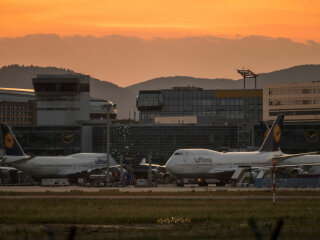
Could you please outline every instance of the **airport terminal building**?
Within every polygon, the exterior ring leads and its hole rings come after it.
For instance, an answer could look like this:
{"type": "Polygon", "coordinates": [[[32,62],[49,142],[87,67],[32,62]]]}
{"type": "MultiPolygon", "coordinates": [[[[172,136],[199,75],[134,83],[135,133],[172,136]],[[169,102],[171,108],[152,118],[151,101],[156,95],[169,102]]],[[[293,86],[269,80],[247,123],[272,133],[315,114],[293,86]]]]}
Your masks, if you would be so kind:
{"type": "Polygon", "coordinates": [[[149,90],[140,91],[137,98],[136,105],[139,112],[139,124],[167,124],[165,123],[182,124],[211,125],[236,125],[244,120],[248,122],[258,123],[262,118],[262,90],[205,90],[201,88],[193,87],[175,87],[171,89],[159,90],[155,91],[149,90]]]}
{"type": "MultiPolygon", "coordinates": [[[[140,118],[138,124],[112,124],[110,132],[111,138],[111,151],[114,158],[119,159],[119,154],[124,154],[125,160],[137,162],[151,154],[153,161],[164,164],[172,153],[179,148],[205,148],[222,151],[229,151],[246,150],[246,147],[251,146],[248,150],[257,149],[262,142],[264,133],[260,126],[260,120],[272,120],[274,112],[281,113],[294,112],[295,105],[284,105],[282,99],[295,98],[301,102],[297,111],[304,112],[312,121],[306,121],[302,118],[291,121],[293,117],[302,116],[298,114],[286,116],[282,132],[281,148],[284,152],[291,153],[318,151],[320,147],[320,122],[316,121],[320,108],[317,104],[317,92],[306,93],[306,88],[316,92],[320,83],[308,83],[298,86],[302,94],[287,96],[282,92],[278,95],[277,91],[284,91],[289,89],[288,85],[283,86],[279,85],[266,87],[262,90],[209,90],[193,87],[181,87],[164,90],[148,91],[140,91],[136,100],[140,118]]],[[[114,104],[109,101],[101,99],[95,99],[90,96],[90,82],[88,76],[79,75],[38,75],[33,81],[36,92],[30,91],[27,94],[15,91],[13,96],[9,90],[4,89],[1,93],[1,120],[11,125],[19,141],[28,154],[43,155],[66,155],[79,152],[106,152],[106,113],[100,106],[106,104],[114,104]],[[15,122],[14,118],[25,119],[25,113],[34,120],[30,121],[15,122]],[[34,104],[27,108],[17,106],[34,104]],[[22,117],[11,117],[22,113],[22,117]],[[10,112],[9,118],[5,113],[10,112]]],[[[116,108],[110,112],[110,118],[116,120],[116,108]]]]}
{"type": "Polygon", "coordinates": [[[308,83],[294,83],[278,84],[268,85],[264,86],[263,95],[263,119],[266,121],[271,121],[275,119],[278,114],[285,114],[285,122],[313,122],[315,123],[320,122],[320,82],[310,82],[308,83]]]}

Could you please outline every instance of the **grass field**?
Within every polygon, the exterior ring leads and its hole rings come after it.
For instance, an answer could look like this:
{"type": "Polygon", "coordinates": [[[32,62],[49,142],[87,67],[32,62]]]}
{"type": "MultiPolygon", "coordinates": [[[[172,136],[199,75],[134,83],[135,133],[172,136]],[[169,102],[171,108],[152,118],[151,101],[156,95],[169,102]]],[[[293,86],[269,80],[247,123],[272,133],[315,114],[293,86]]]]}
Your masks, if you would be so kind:
{"type": "Polygon", "coordinates": [[[279,239],[320,239],[319,227],[320,219],[320,205],[318,200],[284,200],[278,201],[276,206],[273,206],[270,200],[97,200],[75,199],[39,199],[5,200],[1,199],[0,204],[0,239],[48,239],[46,233],[49,227],[54,231],[58,239],[65,239],[68,229],[74,225],[78,227],[76,239],[167,239],[171,238],[180,239],[254,239],[253,231],[247,225],[250,218],[254,218],[265,236],[265,240],[269,238],[273,227],[277,219],[283,218],[284,224],[279,239]],[[190,224],[164,225],[156,225],[156,220],[161,217],[188,217],[192,220],[190,224]]]}

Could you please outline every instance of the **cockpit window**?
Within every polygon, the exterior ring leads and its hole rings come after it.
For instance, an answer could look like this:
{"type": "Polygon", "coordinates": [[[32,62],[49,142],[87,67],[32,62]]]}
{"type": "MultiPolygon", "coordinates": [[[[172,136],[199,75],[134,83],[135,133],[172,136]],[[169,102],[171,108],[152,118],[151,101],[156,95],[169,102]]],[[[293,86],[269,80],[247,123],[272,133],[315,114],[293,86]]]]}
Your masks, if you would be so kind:
{"type": "Polygon", "coordinates": [[[174,154],[175,156],[178,155],[184,155],[180,152],[178,152],[174,154]]]}

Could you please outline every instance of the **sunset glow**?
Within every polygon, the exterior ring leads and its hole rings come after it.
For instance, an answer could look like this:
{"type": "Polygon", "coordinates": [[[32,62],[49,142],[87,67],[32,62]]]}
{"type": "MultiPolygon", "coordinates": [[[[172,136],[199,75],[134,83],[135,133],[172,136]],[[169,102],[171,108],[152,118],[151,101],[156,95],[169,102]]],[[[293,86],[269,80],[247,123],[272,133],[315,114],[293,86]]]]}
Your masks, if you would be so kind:
{"type": "Polygon", "coordinates": [[[83,0],[76,1],[72,0],[53,0],[49,1],[31,0],[26,1],[14,0],[0,0],[0,37],[14,37],[42,33],[54,33],[62,36],[79,35],[91,35],[100,37],[113,34],[137,36],[146,38],[159,37],[178,37],[212,35],[234,38],[238,36],[259,35],[290,38],[296,40],[309,40],[320,41],[320,0],[308,0],[304,1],[296,0],[243,1],[235,0],[201,0],[197,1],[191,0],[177,0],[173,1],[161,0],[83,0]]]}

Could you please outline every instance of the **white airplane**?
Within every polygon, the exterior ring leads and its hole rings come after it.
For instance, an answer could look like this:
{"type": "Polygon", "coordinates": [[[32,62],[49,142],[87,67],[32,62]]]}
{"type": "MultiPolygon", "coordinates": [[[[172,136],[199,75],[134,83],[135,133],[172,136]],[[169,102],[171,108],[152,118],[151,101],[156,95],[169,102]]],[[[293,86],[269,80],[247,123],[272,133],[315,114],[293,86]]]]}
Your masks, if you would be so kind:
{"type": "Polygon", "coordinates": [[[231,176],[238,170],[244,169],[259,170],[272,168],[274,160],[278,169],[279,167],[288,168],[294,168],[298,167],[320,165],[320,156],[313,153],[289,154],[282,153],[279,147],[281,132],[281,126],[283,122],[284,115],[278,115],[271,128],[261,147],[258,151],[250,152],[230,152],[224,153],[206,149],[182,149],[176,150],[166,163],[166,170],[172,175],[178,178],[177,185],[183,185],[183,178],[203,179],[216,179],[220,180],[220,185],[224,185],[226,181],[230,180],[231,176]]]}
{"type": "MultiPolygon", "coordinates": [[[[26,173],[27,173],[36,178],[54,178],[71,177],[77,175],[84,176],[96,170],[107,170],[107,165],[106,154],[100,153],[79,153],[66,156],[39,156],[35,157],[26,155],[7,124],[1,124],[1,130],[5,152],[1,162],[10,167],[13,167],[26,173]]],[[[110,168],[117,167],[119,166],[114,159],[110,155],[110,168]]]]}

